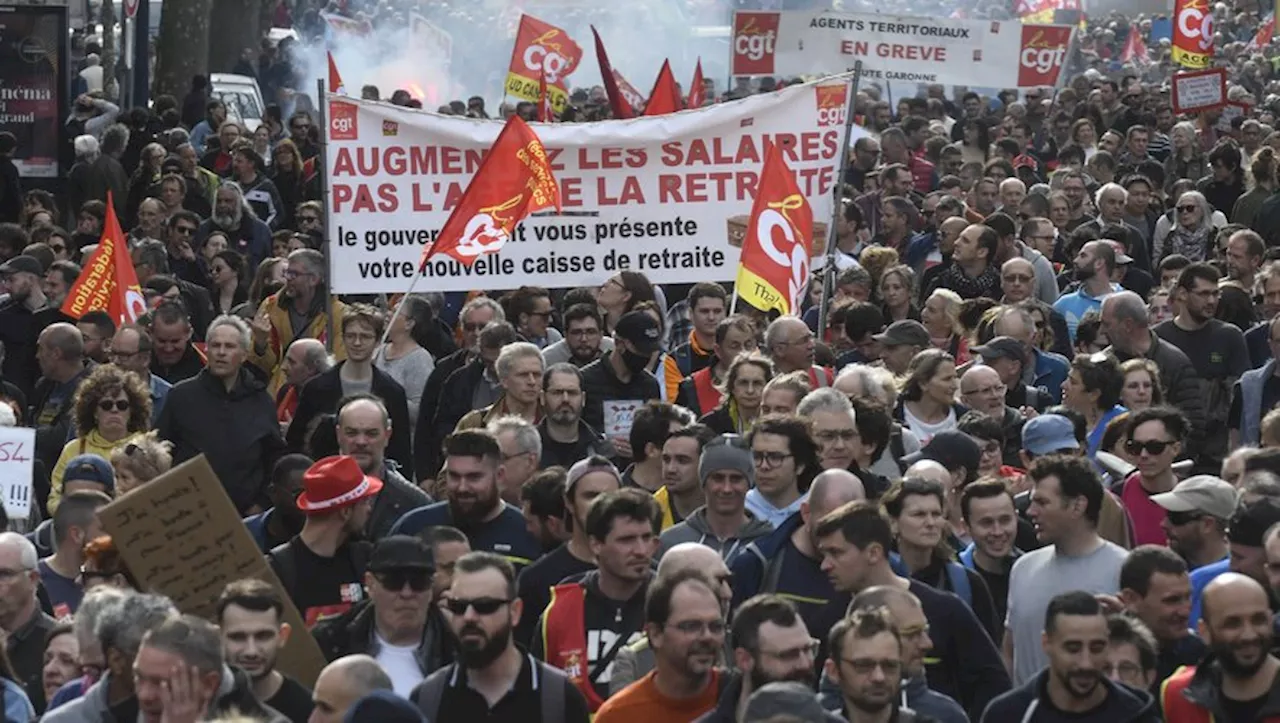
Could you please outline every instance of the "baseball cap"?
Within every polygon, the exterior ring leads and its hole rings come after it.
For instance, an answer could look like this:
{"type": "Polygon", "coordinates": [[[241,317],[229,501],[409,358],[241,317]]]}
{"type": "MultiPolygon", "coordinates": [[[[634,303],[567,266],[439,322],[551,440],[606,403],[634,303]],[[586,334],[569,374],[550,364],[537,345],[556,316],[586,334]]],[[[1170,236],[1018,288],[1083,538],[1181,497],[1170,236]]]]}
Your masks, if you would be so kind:
{"type": "Polygon", "coordinates": [[[931,341],[928,331],[920,322],[913,320],[900,320],[889,325],[883,333],[873,335],[873,339],[885,346],[892,346],[913,345],[923,347],[930,347],[931,341]]]}
{"type": "Polygon", "coordinates": [[[993,360],[1001,358],[1007,358],[1022,362],[1026,357],[1027,347],[1023,342],[1008,336],[996,336],[985,344],[972,347],[971,351],[981,355],[984,360],[993,360]]]}
{"type": "Polygon", "coordinates": [[[622,485],[621,475],[616,467],[610,462],[602,457],[588,457],[573,464],[568,471],[565,484],[566,496],[571,496],[576,483],[589,473],[596,472],[602,472],[615,478],[621,488],[622,485]]]}
{"type": "Polygon", "coordinates": [[[384,486],[381,480],[364,474],[353,457],[343,455],[326,457],[314,463],[304,474],[302,479],[304,490],[298,497],[296,503],[299,510],[310,513],[334,510],[353,505],[366,498],[376,495],[384,486]]]}
{"type": "Polygon", "coordinates": [[[1222,520],[1229,520],[1235,512],[1237,505],[1236,489],[1215,475],[1195,475],[1179,482],[1170,492],[1153,495],[1151,500],[1166,510],[1172,512],[1201,512],[1222,520]]]}
{"type": "Polygon", "coordinates": [[[742,718],[743,723],[758,723],[782,715],[809,721],[824,721],[831,720],[821,705],[815,693],[807,686],[798,682],[770,682],[751,694],[742,718]]]}
{"type": "Polygon", "coordinates": [[[28,254],[20,254],[10,259],[2,265],[0,265],[0,275],[11,275],[17,273],[30,273],[38,276],[43,274],[44,270],[38,259],[28,254]]]}
{"type": "Polygon", "coordinates": [[[968,435],[960,431],[949,430],[937,433],[922,449],[903,457],[903,461],[909,464],[922,460],[930,460],[935,461],[952,470],[962,467],[972,474],[977,472],[981,459],[981,447],[968,435]]]}
{"type": "Polygon", "coordinates": [[[392,535],[379,540],[372,551],[367,568],[372,572],[407,569],[422,570],[435,570],[431,547],[420,537],[405,535],[392,535]]]}
{"type": "Polygon", "coordinates": [[[1081,445],[1075,435],[1074,423],[1066,416],[1055,414],[1041,414],[1029,420],[1022,427],[1022,446],[1028,453],[1039,456],[1067,451],[1077,451],[1081,445]]]}
{"type": "Polygon", "coordinates": [[[661,334],[658,322],[649,313],[642,311],[633,311],[625,314],[620,318],[615,326],[615,333],[622,338],[632,343],[640,354],[651,354],[660,348],[661,340],[661,334]]]}
{"type": "Polygon", "coordinates": [[[734,434],[722,434],[708,442],[701,453],[698,469],[699,479],[704,486],[710,473],[723,470],[734,470],[743,474],[752,487],[755,482],[755,470],[751,452],[747,445],[744,437],[734,434]]]}
{"type": "Polygon", "coordinates": [[[1118,241],[1104,238],[1103,242],[1114,250],[1115,264],[1120,265],[1129,264],[1133,263],[1133,258],[1125,253],[1125,249],[1122,243],[1118,241]]]}
{"type": "Polygon", "coordinates": [[[103,485],[107,494],[113,494],[115,486],[115,478],[114,471],[109,462],[101,456],[94,454],[83,454],[72,458],[67,464],[63,476],[63,485],[72,482],[88,482],[103,485]]]}
{"type": "Polygon", "coordinates": [[[1250,547],[1262,548],[1266,531],[1273,525],[1280,522],[1280,501],[1272,498],[1261,498],[1250,503],[1239,506],[1229,520],[1227,534],[1229,542],[1250,547]]]}

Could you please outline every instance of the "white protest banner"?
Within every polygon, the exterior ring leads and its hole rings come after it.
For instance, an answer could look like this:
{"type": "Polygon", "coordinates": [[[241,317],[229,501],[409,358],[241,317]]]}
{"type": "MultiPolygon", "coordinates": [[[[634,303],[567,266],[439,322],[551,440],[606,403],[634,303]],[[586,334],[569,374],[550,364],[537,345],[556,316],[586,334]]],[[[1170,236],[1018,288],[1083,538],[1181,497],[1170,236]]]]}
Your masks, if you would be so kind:
{"type": "Polygon", "coordinates": [[[0,492],[3,496],[4,509],[10,519],[25,519],[30,515],[33,478],[33,463],[35,451],[35,430],[31,428],[7,427],[0,427],[0,492]]]}
{"type": "Polygon", "coordinates": [[[1171,98],[1175,113],[1190,113],[1216,109],[1226,105],[1227,72],[1224,67],[1198,71],[1177,73],[1173,78],[1171,98]]]}
{"type": "Polygon", "coordinates": [[[604,424],[604,433],[606,437],[627,439],[633,425],[635,413],[646,404],[644,400],[603,400],[604,424]]]}
{"type": "Polygon", "coordinates": [[[1071,35],[1070,26],[1024,25],[1018,22],[804,11],[739,11],[734,14],[731,39],[731,74],[784,76],[840,73],[863,61],[863,82],[900,81],[994,87],[1024,87],[1055,84],[1065,63],[1071,35]]]}
{"type": "MultiPolygon", "coordinates": [[[[483,257],[468,268],[443,255],[430,259],[417,288],[423,291],[499,290],[534,284],[554,288],[599,284],[621,269],[640,271],[657,284],[734,280],[740,251],[730,241],[728,219],[750,213],[767,143],[780,146],[818,220],[830,220],[850,83],[848,75],[722,104],[655,117],[581,124],[531,124],[546,148],[560,191],[565,215],[526,218],[500,253],[483,257]]],[[[328,141],[329,226],[335,240],[330,252],[332,288],[337,293],[407,292],[419,267],[422,253],[442,227],[504,123],[450,116],[329,94],[328,141]]]]}

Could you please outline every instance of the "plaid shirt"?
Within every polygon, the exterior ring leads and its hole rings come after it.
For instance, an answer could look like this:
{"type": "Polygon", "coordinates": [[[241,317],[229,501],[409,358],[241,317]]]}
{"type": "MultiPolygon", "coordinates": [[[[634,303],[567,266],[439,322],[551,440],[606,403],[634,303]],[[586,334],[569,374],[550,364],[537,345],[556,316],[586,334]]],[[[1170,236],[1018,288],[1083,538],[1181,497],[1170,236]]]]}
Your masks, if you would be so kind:
{"type": "Polygon", "coordinates": [[[669,351],[686,342],[693,330],[693,325],[689,312],[689,305],[686,298],[671,306],[666,313],[666,326],[667,332],[663,350],[669,351]]]}

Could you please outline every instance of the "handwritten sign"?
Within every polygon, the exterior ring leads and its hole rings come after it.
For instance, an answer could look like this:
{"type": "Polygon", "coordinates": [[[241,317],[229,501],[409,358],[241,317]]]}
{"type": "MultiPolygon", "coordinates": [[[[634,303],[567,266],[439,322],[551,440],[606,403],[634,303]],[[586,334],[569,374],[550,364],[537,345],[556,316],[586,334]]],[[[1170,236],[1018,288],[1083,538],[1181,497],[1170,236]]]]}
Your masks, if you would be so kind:
{"type": "Polygon", "coordinates": [[[98,513],[103,527],[112,537],[126,563],[145,589],[168,596],[182,612],[215,621],[216,601],[227,583],[250,577],[265,580],[275,586],[285,603],[284,621],[293,628],[288,643],[280,652],[278,668],[308,686],[312,686],[326,660],[303,622],[301,616],[250,535],[203,454],[183,464],[103,508],[98,513]]]}
{"type": "Polygon", "coordinates": [[[9,427],[0,427],[0,492],[3,496],[4,509],[9,518],[23,520],[27,519],[31,510],[34,450],[35,446],[35,430],[31,428],[9,427]]]}
{"type": "Polygon", "coordinates": [[[1172,103],[1175,113],[1192,113],[1215,109],[1227,104],[1226,89],[1226,70],[1222,68],[1215,68],[1201,71],[1180,73],[1174,76],[1172,86],[1172,103]]]}
{"type": "Polygon", "coordinates": [[[635,412],[646,403],[642,400],[604,400],[603,405],[605,436],[613,438],[629,438],[630,431],[633,423],[635,412]]]}

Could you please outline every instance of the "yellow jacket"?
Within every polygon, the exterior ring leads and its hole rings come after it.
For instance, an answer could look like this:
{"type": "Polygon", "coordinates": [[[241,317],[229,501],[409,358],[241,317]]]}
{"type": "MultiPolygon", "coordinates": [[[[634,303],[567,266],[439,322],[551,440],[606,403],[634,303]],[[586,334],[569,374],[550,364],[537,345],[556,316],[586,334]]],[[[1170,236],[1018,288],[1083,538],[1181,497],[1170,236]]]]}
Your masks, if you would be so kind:
{"type": "MultiPolygon", "coordinates": [[[[265,312],[270,319],[272,328],[264,352],[260,354],[257,344],[253,344],[247,360],[269,375],[268,391],[273,397],[285,381],[281,363],[289,345],[298,338],[313,338],[325,343],[327,338],[328,316],[322,311],[314,316],[307,328],[298,333],[293,330],[287,305],[288,301],[281,291],[266,298],[260,306],[259,313],[265,312]]],[[[334,337],[332,345],[326,343],[337,361],[345,360],[345,347],[341,332],[341,326],[346,306],[334,296],[331,300],[331,310],[333,314],[333,331],[334,337]]]]}
{"type": "Polygon", "coordinates": [[[106,440],[96,429],[89,431],[88,437],[74,439],[66,443],[55,464],[51,477],[51,489],[48,500],[48,510],[51,515],[55,511],[63,492],[63,479],[67,465],[75,457],[84,454],[95,454],[109,461],[113,451],[137,439],[142,433],[135,433],[113,443],[106,440]]]}

